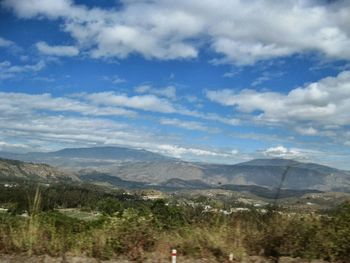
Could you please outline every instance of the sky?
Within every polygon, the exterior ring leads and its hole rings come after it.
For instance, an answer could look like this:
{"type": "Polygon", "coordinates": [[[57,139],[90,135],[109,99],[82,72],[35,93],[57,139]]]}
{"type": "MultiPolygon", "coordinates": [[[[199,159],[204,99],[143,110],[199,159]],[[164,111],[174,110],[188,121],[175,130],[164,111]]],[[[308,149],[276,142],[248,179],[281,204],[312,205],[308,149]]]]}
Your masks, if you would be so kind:
{"type": "Polygon", "coordinates": [[[344,169],[350,169],[350,1],[300,1],[176,0],[108,0],[1,0],[0,5],[0,151],[20,152],[57,150],[68,147],[86,147],[112,145],[140,148],[190,161],[196,161],[232,164],[256,158],[289,158],[309,162],[316,162],[344,169]]]}

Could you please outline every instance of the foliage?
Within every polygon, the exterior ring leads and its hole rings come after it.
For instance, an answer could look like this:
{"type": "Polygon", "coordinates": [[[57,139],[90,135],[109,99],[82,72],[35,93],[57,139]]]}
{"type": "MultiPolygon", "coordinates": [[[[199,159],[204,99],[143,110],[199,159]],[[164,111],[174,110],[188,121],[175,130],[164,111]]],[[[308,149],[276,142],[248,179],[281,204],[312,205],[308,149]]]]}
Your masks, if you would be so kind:
{"type": "MultiPolygon", "coordinates": [[[[143,200],[134,196],[125,194],[121,191],[110,191],[91,185],[72,186],[64,184],[37,187],[29,184],[23,184],[11,189],[0,187],[0,204],[9,208],[9,213],[0,213],[0,252],[59,255],[68,252],[79,255],[87,255],[103,259],[125,256],[136,261],[143,262],[155,254],[164,261],[168,260],[168,253],[171,248],[177,248],[180,254],[189,257],[204,257],[213,261],[224,262],[230,252],[239,261],[248,255],[261,255],[277,258],[284,256],[299,257],[307,260],[318,259],[347,262],[350,251],[350,202],[346,203],[325,214],[293,214],[275,207],[268,208],[265,214],[253,209],[247,212],[242,212],[225,215],[219,212],[207,212],[203,207],[177,203],[176,200],[143,200]],[[81,211],[86,214],[90,213],[94,215],[91,220],[83,220],[83,217],[60,213],[63,208],[69,208],[77,214],[81,211]],[[27,216],[20,215],[27,210],[27,216]]],[[[209,201],[204,198],[198,200],[206,203],[209,201]]],[[[221,203],[218,207],[223,207],[221,203]]]]}

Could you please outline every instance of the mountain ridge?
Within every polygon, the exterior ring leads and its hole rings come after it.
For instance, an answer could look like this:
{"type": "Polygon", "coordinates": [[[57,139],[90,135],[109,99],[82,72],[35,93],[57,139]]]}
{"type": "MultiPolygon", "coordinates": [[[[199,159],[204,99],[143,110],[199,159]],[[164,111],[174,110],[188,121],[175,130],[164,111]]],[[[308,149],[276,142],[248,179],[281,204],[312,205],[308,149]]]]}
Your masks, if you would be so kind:
{"type": "MultiPolygon", "coordinates": [[[[31,153],[14,156],[23,161],[32,161],[50,164],[78,174],[86,169],[90,169],[102,174],[107,179],[113,181],[113,176],[122,180],[140,183],[160,185],[175,179],[188,181],[184,183],[178,181],[178,185],[192,185],[188,182],[197,182],[199,187],[205,185],[244,185],[259,186],[273,189],[282,185],[282,188],[298,190],[304,189],[324,191],[350,191],[350,172],[315,163],[306,163],[293,160],[277,158],[269,159],[256,159],[236,164],[219,164],[187,162],[182,160],[168,157],[144,150],[121,147],[108,146],[104,147],[76,148],[68,148],[49,153],[31,153]],[[286,170],[289,166],[287,175],[281,183],[282,175],[286,170]]],[[[12,155],[6,152],[7,156],[12,155]]]]}
{"type": "Polygon", "coordinates": [[[169,157],[156,153],[142,149],[131,148],[115,146],[100,146],[96,147],[92,147],[70,148],[65,148],[57,151],[47,152],[34,152],[22,153],[0,152],[0,156],[8,156],[20,158],[28,158],[47,157],[49,156],[54,157],[79,158],[84,158],[101,159],[99,158],[108,159],[126,159],[149,160],[161,160],[174,159],[169,157]]]}
{"type": "Polygon", "coordinates": [[[79,180],[75,175],[71,173],[67,173],[59,169],[46,164],[24,162],[16,160],[12,160],[0,158],[0,175],[2,178],[6,178],[10,179],[13,178],[29,180],[44,181],[49,181],[68,180],[78,181],[79,180]]]}

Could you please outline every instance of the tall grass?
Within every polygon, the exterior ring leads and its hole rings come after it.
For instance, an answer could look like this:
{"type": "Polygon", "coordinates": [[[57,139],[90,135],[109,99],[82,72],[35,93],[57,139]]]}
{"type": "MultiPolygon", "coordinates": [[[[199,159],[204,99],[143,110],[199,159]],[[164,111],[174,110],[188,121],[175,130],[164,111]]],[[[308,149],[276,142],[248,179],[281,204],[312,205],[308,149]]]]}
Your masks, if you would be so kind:
{"type": "Polygon", "coordinates": [[[38,186],[34,196],[32,199],[29,195],[28,197],[29,209],[28,213],[22,215],[24,218],[12,217],[6,218],[2,217],[2,235],[7,241],[2,243],[5,247],[9,248],[11,247],[16,250],[22,250],[27,251],[28,255],[32,255],[33,251],[40,239],[39,235],[40,233],[40,224],[38,218],[39,218],[41,199],[40,190],[38,186]]]}
{"type": "Polygon", "coordinates": [[[33,249],[38,242],[38,241],[40,237],[39,235],[40,225],[38,218],[40,211],[41,200],[41,196],[39,186],[38,186],[36,190],[35,195],[33,201],[29,199],[29,218],[28,222],[27,231],[25,231],[26,236],[27,234],[28,246],[28,254],[32,256],[33,250],[33,249]]]}
{"type": "Polygon", "coordinates": [[[54,211],[43,212],[41,208],[42,198],[38,187],[32,198],[28,198],[29,208],[27,217],[4,214],[0,215],[0,252],[12,253],[45,254],[59,256],[67,252],[76,255],[85,255],[105,259],[115,258],[122,256],[140,262],[166,262],[169,258],[169,252],[171,248],[177,248],[180,257],[199,258],[206,258],[212,262],[224,262],[232,252],[236,261],[240,261],[251,255],[263,255],[269,257],[293,256],[310,260],[314,259],[339,260],[347,262],[350,251],[350,204],[346,204],[331,216],[324,217],[316,215],[296,216],[275,212],[263,215],[252,212],[235,214],[229,216],[192,211],[191,213],[160,203],[153,204],[148,211],[144,206],[137,208],[137,203],[133,203],[133,208],[123,208],[111,214],[106,214],[95,220],[87,221],[69,217],[54,211]]]}

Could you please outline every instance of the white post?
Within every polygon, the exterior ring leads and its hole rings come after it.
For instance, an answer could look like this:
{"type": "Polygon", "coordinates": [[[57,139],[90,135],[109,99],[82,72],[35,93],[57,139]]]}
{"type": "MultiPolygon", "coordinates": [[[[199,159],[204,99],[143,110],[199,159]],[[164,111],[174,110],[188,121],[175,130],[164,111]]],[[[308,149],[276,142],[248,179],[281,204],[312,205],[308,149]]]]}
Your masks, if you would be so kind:
{"type": "Polygon", "coordinates": [[[233,253],[230,253],[229,256],[229,261],[231,261],[232,263],[234,256],[233,258],[233,253]]]}
{"type": "Polygon", "coordinates": [[[176,259],[177,251],[176,249],[172,249],[171,255],[172,263],[176,263],[176,259]]]}

